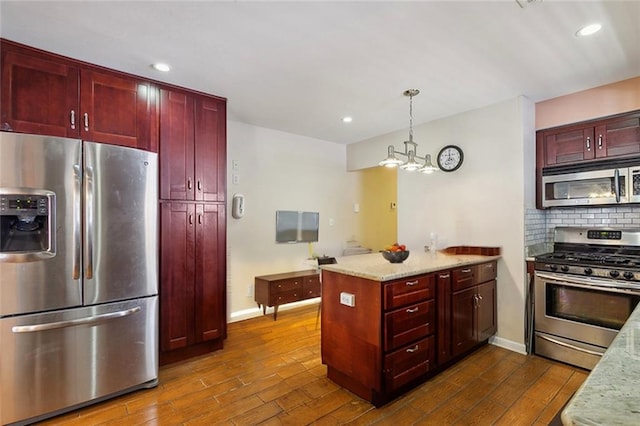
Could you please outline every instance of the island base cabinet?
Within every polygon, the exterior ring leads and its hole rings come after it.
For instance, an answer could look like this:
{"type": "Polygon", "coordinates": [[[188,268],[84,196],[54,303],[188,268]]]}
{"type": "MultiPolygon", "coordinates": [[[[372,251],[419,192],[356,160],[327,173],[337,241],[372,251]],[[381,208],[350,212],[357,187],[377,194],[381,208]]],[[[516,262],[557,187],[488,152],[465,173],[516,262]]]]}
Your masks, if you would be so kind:
{"type": "Polygon", "coordinates": [[[378,281],[325,269],[322,270],[322,303],[321,344],[322,362],[327,365],[327,378],[378,407],[405,393],[451,365],[486,342],[496,331],[496,290],[497,262],[492,260],[457,268],[425,273],[387,281],[378,281]]]}

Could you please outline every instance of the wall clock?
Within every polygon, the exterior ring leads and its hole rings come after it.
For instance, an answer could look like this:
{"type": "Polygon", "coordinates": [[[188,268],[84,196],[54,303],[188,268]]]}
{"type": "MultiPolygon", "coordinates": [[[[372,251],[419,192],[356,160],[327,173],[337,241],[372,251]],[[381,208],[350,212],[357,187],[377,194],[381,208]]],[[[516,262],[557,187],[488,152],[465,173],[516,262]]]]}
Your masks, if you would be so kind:
{"type": "Polygon", "coordinates": [[[447,145],[441,149],[437,157],[437,163],[439,168],[443,171],[448,172],[452,172],[458,169],[462,165],[464,157],[462,149],[460,147],[453,145],[447,145]]]}

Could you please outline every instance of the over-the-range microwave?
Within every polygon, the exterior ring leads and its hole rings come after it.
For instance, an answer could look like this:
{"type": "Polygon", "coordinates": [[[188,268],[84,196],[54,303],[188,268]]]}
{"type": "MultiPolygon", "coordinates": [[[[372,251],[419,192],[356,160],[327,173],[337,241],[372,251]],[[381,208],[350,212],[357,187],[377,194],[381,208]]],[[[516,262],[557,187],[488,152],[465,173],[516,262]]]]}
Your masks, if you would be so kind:
{"type": "Polygon", "coordinates": [[[605,205],[614,205],[634,203],[640,203],[640,159],[636,158],[632,160],[616,161],[607,160],[598,162],[576,165],[547,167],[542,169],[542,207],[605,205]]]}

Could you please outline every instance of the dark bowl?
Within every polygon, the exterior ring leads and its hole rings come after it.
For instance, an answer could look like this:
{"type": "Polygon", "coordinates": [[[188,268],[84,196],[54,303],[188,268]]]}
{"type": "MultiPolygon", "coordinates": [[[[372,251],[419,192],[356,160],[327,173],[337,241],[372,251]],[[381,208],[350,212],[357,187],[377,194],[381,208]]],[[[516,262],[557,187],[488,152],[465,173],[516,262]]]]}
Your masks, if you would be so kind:
{"type": "Polygon", "coordinates": [[[388,251],[381,251],[382,255],[385,259],[391,263],[401,263],[409,257],[409,252],[410,251],[407,250],[403,251],[394,252],[388,251]]]}

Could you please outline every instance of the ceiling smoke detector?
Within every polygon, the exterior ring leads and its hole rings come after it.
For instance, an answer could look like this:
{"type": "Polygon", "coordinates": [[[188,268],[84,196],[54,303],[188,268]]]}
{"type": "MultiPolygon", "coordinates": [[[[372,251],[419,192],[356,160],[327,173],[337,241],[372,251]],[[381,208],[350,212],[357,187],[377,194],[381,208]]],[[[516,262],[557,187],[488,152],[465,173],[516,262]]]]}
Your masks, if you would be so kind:
{"type": "Polygon", "coordinates": [[[540,3],[544,0],[515,0],[518,5],[523,9],[529,5],[537,3],[540,3]]]}

